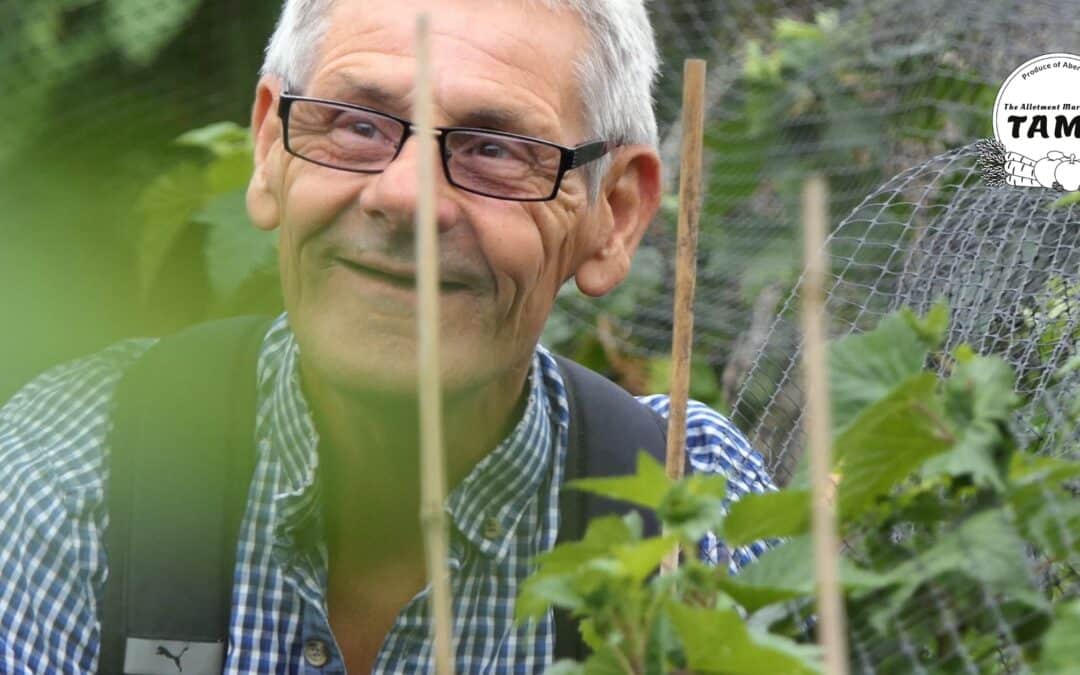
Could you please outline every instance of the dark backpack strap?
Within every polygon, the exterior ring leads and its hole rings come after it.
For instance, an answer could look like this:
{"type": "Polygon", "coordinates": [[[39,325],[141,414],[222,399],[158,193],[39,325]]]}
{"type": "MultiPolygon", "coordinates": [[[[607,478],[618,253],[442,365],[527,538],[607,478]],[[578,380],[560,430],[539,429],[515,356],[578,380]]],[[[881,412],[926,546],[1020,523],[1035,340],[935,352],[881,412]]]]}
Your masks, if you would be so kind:
{"type": "MultiPolygon", "coordinates": [[[[563,481],[579,478],[635,474],[637,450],[645,449],[663,464],[666,452],[666,420],[608,379],[570,360],[555,356],[566,387],[570,413],[569,437],[563,481]]],[[[660,530],[658,519],[653,512],[576,490],[561,489],[559,498],[560,518],[558,542],[581,540],[589,520],[606,515],[623,515],[634,509],[642,516],[645,536],[656,536],[660,530]]],[[[555,613],[555,657],[582,660],[587,654],[587,649],[581,640],[577,619],[558,609],[555,613]]]]}
{"type": "Polygon", "coordinates": [[[199,325],[159,341],[131,367],[118,386],[109,450],[106,500],[110,521],[104,537],[109,570],[103,599],[100,664],[101,674],[176,672],[181,663],[186,675],[221,673],[228,632],[236,542],[255,460],[254,437],[257,355],[271,321],[264,317],[239,317],[199,325]]]}

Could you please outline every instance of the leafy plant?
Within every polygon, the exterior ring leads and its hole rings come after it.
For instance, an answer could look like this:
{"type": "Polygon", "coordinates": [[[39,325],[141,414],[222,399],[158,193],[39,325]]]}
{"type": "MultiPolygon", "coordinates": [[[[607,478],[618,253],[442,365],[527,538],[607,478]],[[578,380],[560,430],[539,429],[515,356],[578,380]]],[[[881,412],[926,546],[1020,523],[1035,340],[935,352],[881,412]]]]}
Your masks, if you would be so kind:
{"type": "MultiPolygon", "coordinates": [[[[1076,619],[1076,601],[1052,609],[1060,594],[1037,585],[1024,550],[1038,550],[1041,561],[1072,571],[1080,558],[1080,510],[1065,485],[1080,475],[1080,462],[1037,456],[1018,449],[1007,424],[1021,400],[1013,393],[1014,373],[1000,358],[978,356],[965,346],[946,354],[938,353],[947,325],[947,309],[939,305],[924,319],[905,311],[886,317],[874,331],[835,342],[830,349],[834,418],[833,474],[840,531],[847,544],[839,572],[854,643],[880,654],[908,654],[869,664],[878,672],[951,671],[968,666],[1023,662],[1045,672],[1078,655],[1063,636],[1076,619]],[[905,652],[900,637],[919,648],[905,652]]],[[[728,506],[722,477],[696,475],[672,484],[651,457],[641,453],[635,476],[577,481],[569,486],[654,509],[664,524],[663,536],[643,538],[637,515],[599,519],[590,524],[583,541],[562,544],[538,558],[536,572],[525,584],[517,605],[518,618],[538,617],[554,605],[578,616],[583,637],[594,652],[583,663],[559,662],[552,673],[821,673],[818,650],[806,642],[813,636],[813,619],[790,611],[811,602],[814,576],[810,539],[810,494],[804,466],[785,490],[747,496],[728,506]],[[760,540],[782,541],[737,575],[689,557],[673,575],[657,576],[654,570],[676,542],[689,551],[706,531],[716,532],[732,548],[760,540]]]]}
{"type": "Polygon", "coordinates": [[[193,237],[202,244],[203,254],[197,259],[203,264],[181,271],[188,278],[205,275],[209,290],[201,318],[259,311],[275,311],[280,305],[276,264],[276,241],[274,237],[253,227],[246,213],[245,192],[252,170],[252,149],[249,131],[231,123],[219,123],[185,133],[176,140],[176,145],[191,150],[189,158],[182,160],[152,181],[142,194],[135,207],[141,226],[138,231],[137,258],[140,285],[146,300],[152,300],[171,270],[170,264],[174,258],[186,256],[176,253],[193,237]]]}

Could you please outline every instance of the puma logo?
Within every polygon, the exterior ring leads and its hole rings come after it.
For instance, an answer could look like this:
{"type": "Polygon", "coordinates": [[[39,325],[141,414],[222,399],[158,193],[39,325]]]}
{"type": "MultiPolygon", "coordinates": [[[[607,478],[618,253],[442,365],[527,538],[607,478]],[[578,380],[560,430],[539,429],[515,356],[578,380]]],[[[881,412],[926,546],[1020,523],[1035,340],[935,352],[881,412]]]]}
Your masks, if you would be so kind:
{"type": "Polygon", "coordinates": [[[165,656],[174,662],[179,672],[184,672],[181,663],[181,659],[185,653],[189,650],[189,646],[185,646],[179,654],[173,655],[166,647],[158,645],[156,654],[160,656],[165,656]]]}

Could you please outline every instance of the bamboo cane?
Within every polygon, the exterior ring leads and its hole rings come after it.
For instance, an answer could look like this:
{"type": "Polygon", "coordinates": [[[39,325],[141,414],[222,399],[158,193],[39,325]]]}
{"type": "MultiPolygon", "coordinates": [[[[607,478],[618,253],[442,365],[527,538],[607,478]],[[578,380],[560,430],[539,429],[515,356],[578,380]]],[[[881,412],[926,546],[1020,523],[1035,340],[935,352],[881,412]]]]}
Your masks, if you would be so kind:
{"type": "Polygon", "coordinates": [[[827,184],[821,174],[813,174],[805,180],[802,197],[804,237],[805,274],[802,289],[802,319],[804,338],[803,364],[806,396],[806,427],[813,493],[812,527],[820,639],[824,651],[826,672],[832,675],[846,675],[848,671],[845,612],[838,580],[839,546],[836,528],[835,491],[829,471],[831,438],[830,402],[827,378],[825,313],[823,296],[826,262],[824,244],[828,212],[827,184]]]}
{"type": "MultiPolygon", "coordinates": [[[[676,264],[676,278],[672,348],[672,365],[666,455],[666,475],[673,480],[682,479],[685,459],[686,421],[693,334],[693,307],[695,286],[698,231],[702,193],[702,164],[706,62],[700,59],[687,59],[684,63],[683,80],[682,140],[676,264]]],[[[678,567],[678,548],[663,561],[662,573],[669,573],[678,567]]]]}
{"type": "Polygon", "coordinates": [[[418,158],[418,199],[416,231],[417,258],[419,374],[421,493],[420,522],[423,535],[429,591],[430,614],[433,623],[435,664],[438,675],[452,674],[454,670],[451,595],[448,576],[447,527],[444,511],[446,484],[443,448],[439,346],[439,264],[435,201],[435,164],[437,152],[433,128],[432,97],[428,14],[420,14],[416,22],[416,85],[414,111],[418,158]]]}

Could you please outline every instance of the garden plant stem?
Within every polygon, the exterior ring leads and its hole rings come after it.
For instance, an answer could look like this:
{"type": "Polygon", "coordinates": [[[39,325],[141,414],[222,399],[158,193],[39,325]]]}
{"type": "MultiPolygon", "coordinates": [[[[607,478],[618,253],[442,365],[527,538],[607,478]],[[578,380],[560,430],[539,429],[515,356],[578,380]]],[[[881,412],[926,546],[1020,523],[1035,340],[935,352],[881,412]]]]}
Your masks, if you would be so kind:
{"type": "Polygon", "coordinates": [[[439,277],[437,229],[435,219],[435,161],[437,152],[434,134],[429,40],[430,30],[428,14],[419,14],[416,23],[416,85],[414,114],[418,147],[418,201],[416,231],[418,269],[417,273],[418,311],[419,372],[421,497],[420,516],[429,586],[429,598],[434,637],[433,651],[437,675],[450,675],[454,672],[451,595],[447,563],[448,555],[447,528],[444,509],[446,486],[443,446],[439,349],[439,277]]]}
{"type": "MultiPolygon", "coordinates": [[[[676,278],[672,348],[672,362],[666,454],[666,474],[672,481],[682,479],[685,459],[686,421],[693,336],[693,310],[695,285],[698,230],[702,193],[702,163],[706,62],[700,59],[687,59],[684,63],[683,78],[682,143],[676,261],[676,278]]],[[[668,574],[678,567],[678,547],[663,560],[661,571],[668,574]]]]}
{"type": "Polygon", "coordinates": [[[827,260],[825,249],[825,236],[828,219],[828,194],[826,180],[819,174],[812,174],[805,179],[802,198],[804,237],[805,272],[802,290],[802,318],[804,338],[803,364],[806,396],[805,421],[810,461],[813,503],[812,516],[812,530],[820,636],[825,658],[825,672],[831,675],[848,675],[847,648],[844,606],[838,579],[839,551],[835,507],[837,489],[830,474],[831,423],[827,365],[825,308],[823,299],[827,260]]]}

